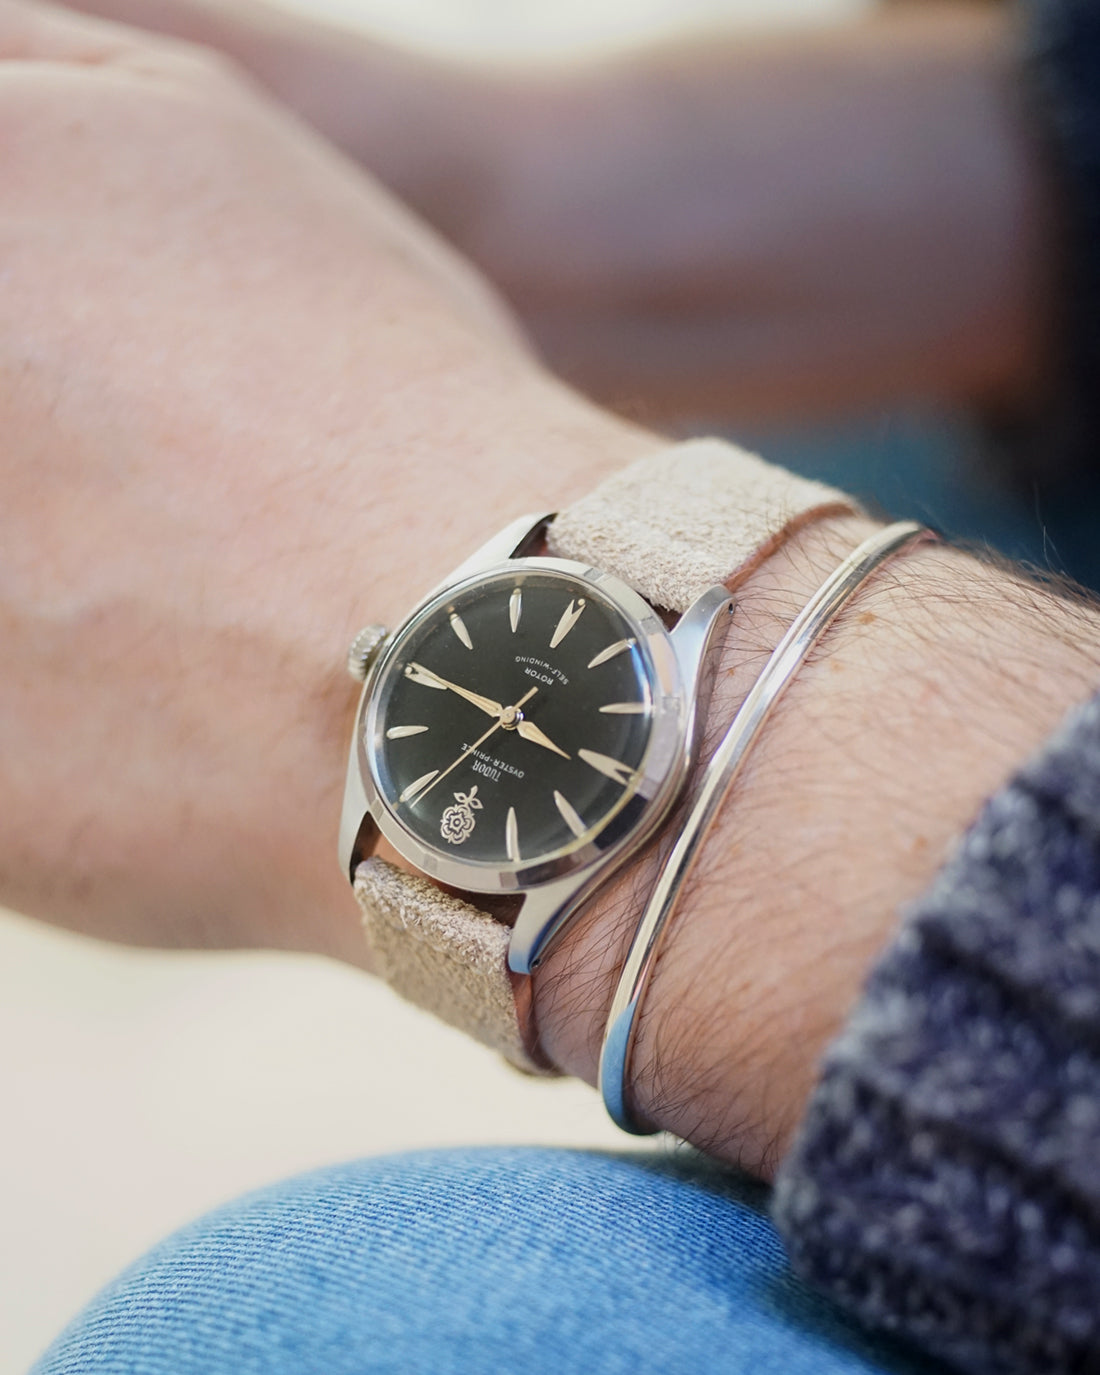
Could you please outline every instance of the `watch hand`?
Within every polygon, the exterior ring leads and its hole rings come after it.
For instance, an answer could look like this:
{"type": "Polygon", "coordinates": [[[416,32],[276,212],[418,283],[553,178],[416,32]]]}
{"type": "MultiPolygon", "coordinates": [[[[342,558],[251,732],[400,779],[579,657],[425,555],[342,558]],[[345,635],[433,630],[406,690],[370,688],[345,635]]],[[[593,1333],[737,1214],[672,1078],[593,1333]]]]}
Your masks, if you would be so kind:
{"type": "Polygon", "coordinates": [[[504,709],[502,705],[488,698],[440,677],[439,675],[417,663],[410,663],[406,670],[406,675],[414,680],[434,686],[438,685],[455,693],[491,716],[500,716],[504,709]]]}
{"type": "Polygon", "coordinates": [[[514,706],[501,710],[501,716],[482,736],[464,751],[448,768],[438,775],[419,793],[408,800],[410,805],[416,805],[440,782],[446,777],[500,728],[505,714],[517,712],[539,689],[533,686],[514,706]]]}
{"type": "Polygon", "coordinates": [[[524,739],[548,749],[565,758],[570,759],[570,755],[556,745],[539,727],[529,720],[525,719],[519,722],[516,728],[517,733],[524,739]]]}

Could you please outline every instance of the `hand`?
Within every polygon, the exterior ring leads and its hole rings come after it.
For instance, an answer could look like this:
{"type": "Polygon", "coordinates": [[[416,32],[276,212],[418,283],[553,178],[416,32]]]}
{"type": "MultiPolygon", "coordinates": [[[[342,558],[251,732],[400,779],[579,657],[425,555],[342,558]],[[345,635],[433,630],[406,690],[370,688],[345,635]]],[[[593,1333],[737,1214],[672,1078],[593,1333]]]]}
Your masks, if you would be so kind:
{"type": "Polygon", "coordinates": [[[652,415],[790,421],[792,414],[868,408],[903,400],[989,401],[1017,407],[1041,388],[1051,352],[1050,305],[1057,291],[1056,234],[1046,171],[1034,163],[1035,136],[1020,118],[1014,17],[1005,7],[956,4],[890,7],[850,23],[678,45],[534,75],[415,58],[255,0],[76,0],[81,7],[222,48],[398,192],[486,269],[519,307],[547,355],[593,393],[652,415]]]}
{"type": "Polygon", "coordinates": [[[449,681],[423,666],[416,663],[410,663],[406,670],[406,675],[416,680],[452,691],[490,716],[500,717],[504,711],[503,705],[449,681]]]}
{"type": "Polygon", "coordinates": [[[516,728],[517,732],[523,739],[541,746],[554,752],[564,758],[569,759],[571,756],[556,745],[549,738],[536,724],[524,718],[518,724],[516,728]]]}
{"type": "Polygon", "coordinates": [[[358,624],[395,620],[487,537],[526,508],[557,509],[654,442],[586,405],[537,370],[508,314],[478,277],[385,194],[212,55],[42,6],[0,2],[0,236],[6,305],[0,329],[0,814],[0,903],[94,933],[143,943],[288,946],[364,960],[356,906],[333,858],[353,698],[339,665],[358,624]]]}

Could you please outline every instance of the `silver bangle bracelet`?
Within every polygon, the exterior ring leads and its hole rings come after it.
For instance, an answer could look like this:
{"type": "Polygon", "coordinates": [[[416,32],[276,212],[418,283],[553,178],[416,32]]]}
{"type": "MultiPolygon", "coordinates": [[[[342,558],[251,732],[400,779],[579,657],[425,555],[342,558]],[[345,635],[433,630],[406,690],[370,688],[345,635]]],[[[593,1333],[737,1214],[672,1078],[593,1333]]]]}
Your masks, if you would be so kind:
{"type": "Polygon", "coordinates": [[[682,885],[732,783],[770,713],[815,644],[852,596],[886,560],[917,539],[935,537],[927,528],[911,522],[899,522],[882,529],[849,554],[798,615],[767,662],[706,767],[699,789],[673,848],[660,873],[630,947],[613,998],[602,1045],[599,1068],[599,1087],[607,1112],[620,1128],[637,1135],[652,1135],[657,1129],[641,1124],[629,1106],[627,1089],[638,1009],[648,985],[658,954],[663,933],[675,908],[682,885]]]}

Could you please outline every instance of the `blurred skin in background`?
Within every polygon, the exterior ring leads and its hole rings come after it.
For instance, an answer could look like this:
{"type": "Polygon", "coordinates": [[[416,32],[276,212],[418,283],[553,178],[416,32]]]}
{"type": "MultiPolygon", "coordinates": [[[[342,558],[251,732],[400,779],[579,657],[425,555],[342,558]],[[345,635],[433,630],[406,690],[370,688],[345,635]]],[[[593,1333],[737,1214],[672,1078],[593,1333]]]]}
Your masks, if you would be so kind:
{"type": "Polygon", "coordinates": [[[927,1],[889,6],[858,21],[761,36],[705,36],[653,51],[541,68],[466,65],[412,56],[254,0],[78,0],[78,8],[219,46],[372,171],[488,273],[516,308],[553,367],[598,399],[642,419],[750,422],[837,413],[905,399],[947,401],[1024,415],[1041,400],[1050,332],[1053,212],[1031,145],[1008,6],[927,1]]]}

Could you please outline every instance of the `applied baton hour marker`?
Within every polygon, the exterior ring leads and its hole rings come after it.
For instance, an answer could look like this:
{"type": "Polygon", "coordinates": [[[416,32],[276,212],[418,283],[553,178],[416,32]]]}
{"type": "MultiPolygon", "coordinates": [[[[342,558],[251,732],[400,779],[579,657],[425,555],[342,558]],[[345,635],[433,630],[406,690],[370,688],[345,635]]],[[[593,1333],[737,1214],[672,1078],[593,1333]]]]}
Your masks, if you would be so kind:
{"type": "Polygon", "coordinates": [[[634,770],[621,762],[600,753],[581,748],[577,751],[578,757],[588,765],[621,785],[625,786],[633,776],[634,770]]]}
{"type": "Polygon", "coordinates": [[[586,833],[587,828],[583,820],[564,796],[558,791],[554,791],[553,798],[558,811],[569,828],[578,839],[586,833]]]}
{"type": "Polygon", "coordinates": [[[561,616],[550,642],[550,648],[555,649],[571,631],[585,608],[587,602],[583,597],[571,601],[561,616]]]}
{"type": "Polygon", "coordinates": [[[647,709],[645,702],[623,702],[619,703],[610,703],[600,707],[600,712],[604,714],[622,715],[635,714],[644,714],[647,709]]]}
{"type": "Polygon", "coordinates": [[[514,807],[509,807],[506,820],[506,850],[509,860],[514,863],[519,863],[520,857],[518,834],[518,826],[516,814],[514,807]]]}
{"type": "Polygon", "coordinates": [[[616,642],[597,654],[587,665],[589,670],[599,666],[625,651],[634,648],[636,641],[632,638],[628,638],[616,642]]]}
{"type": "Polygon", "coordinates": [[[436,769],[423,775],[408,785],[400,795],[399,802],[404,803],[412,799],[426,787],[437,775],[440,770],[436,769]]]}
{"type": "Polygon", "coordinates": [[[462,619],[456,611],[450,614],[450,623],[453,630],[458,639],[462,642],[467,649],[472,650],[473,646],[472,641],[466,626],[462,619]]]}
{"type": "Polygon", "coordinates": [[[513,634],[517,632],[522,614],[522,592],[520,587],[516,587],[511,594],[509,601],[509,616],[511,629],[513,634]]]}
{"type": "Polygon", "coordinates": [[[429,727],[421,725],[413,725],[409,726],[395,726],[386,730],[386,738],[390,740],[396,740],[411,737],[428,731],[429,727]]]}

